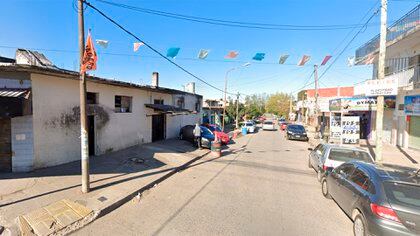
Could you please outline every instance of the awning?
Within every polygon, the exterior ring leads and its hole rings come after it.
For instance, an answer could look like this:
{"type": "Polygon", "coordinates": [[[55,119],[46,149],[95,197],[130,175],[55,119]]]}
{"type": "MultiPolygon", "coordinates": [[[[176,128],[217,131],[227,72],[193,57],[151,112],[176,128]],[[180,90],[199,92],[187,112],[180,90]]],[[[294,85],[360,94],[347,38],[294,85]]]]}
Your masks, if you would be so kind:
{"type": "Polygon", "coordinates": [[[13,97],[17,98],[26,97],[26,96],[29,92],[29,90],[28,89],[12,88],[0,88],[0,97],[13,97]]]}
{"type": "Polygon", "coordinates": [[[185,109],[170,105],[158,104],[145,104],[146,107],[149,108],[153,109],[162,113],[178,114],[181,113],[191,113],[191,111],[187,109],[185,109]]]}

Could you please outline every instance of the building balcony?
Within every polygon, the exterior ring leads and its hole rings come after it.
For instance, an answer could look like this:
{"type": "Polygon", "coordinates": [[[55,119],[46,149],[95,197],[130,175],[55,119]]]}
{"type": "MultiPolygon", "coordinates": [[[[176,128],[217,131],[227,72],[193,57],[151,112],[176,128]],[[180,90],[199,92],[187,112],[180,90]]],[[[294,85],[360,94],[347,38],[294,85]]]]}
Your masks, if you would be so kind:
{"type": "Polygon", "coordinates": [[[401,71],[396,72],[385,76],[387,77],[385,78],[394,78],[398,80],[398,87],[406,88],[411,89],[420,88],[420,66],[416,65],[418,66],[413,66],[401,71]]]}
{"type": "MultiPolygon", "coordinates": [[[[402,40],[411,36],[417,32],[420,32],[420,4],[408,13],[393,24],[388,28],[387,33],[387,47],[388,47],[402,40]]],[[[372,39],[368,42],[356,50],[355,56],[356,60],[356,64],[364,64],[363,62],[368,59],[372,56],[379,51],[379,41],[380,37],[378,35],[372,39]]]]}

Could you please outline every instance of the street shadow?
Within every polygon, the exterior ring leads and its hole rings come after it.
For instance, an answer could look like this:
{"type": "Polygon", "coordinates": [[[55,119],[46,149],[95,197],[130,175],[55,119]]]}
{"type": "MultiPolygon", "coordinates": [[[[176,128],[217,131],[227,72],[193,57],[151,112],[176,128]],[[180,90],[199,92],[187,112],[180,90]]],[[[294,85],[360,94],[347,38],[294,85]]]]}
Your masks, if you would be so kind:
{"type": "MultiPolygon", "coordinates": [[[[90,181],[91,185],[91,191],[95,191],[133,180],[172,171],[176,167],[161,168],[167,165],[167,164],[157,159],[157,155],[164,153],[169,155],[183,153],[187,155],[197,149],[187,141],[173,139],[171,140],[166,140],[144,145],[135,146],[98,156],[90,157],[90,172],[91,176],[96,175],[94,180],[90,181]],[[97,178],[105,174],[107,176],[97,178]],[[151,170],[156,169],[156,171],[151,170]]],[[[52,167],[44,168],[25,173],[0,173],[0,180],[10,180],[30,178],[62,177],[67,179],[54,178],[50,180],[53,187],[44,192],[18,199],[14,198],[12,201],[0,198],[0,207],[3,207],[30,200],[36,199],[40,197],[81,187],[80,181],[72,176],[81,176],[81,165],[79,160],[72,162],[52,167]],[[62,186],[57,188],[54,186],[62,186]],[[54,184],[55,180],[58,183],[54,184]]]]}
{"type": "Polygon", "coordinates": [[[370,144],[370,142],[367,138],[366,141],[366,145],[363,144],[359,146],[363,147],[368,148],[369,153],[370,153],[374,160],[376,160],[376,155],[374,150],[375,146],[375,145],[370,144]]]}
{"type": "Polygon", "coordinates": [[[408,159],[414,164],[418,164],[419,163],[404,150],[399,146],[397,146],[397,149],[408,159]]]}

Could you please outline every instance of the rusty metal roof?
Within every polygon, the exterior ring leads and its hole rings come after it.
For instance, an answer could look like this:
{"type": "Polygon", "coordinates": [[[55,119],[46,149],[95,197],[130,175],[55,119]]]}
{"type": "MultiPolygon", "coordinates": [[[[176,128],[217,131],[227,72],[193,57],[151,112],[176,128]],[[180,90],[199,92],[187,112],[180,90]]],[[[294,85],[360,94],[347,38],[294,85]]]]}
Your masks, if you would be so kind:
{"type": "Polygon", "coordinates": [[[0,97],[17,97],[15,98],[21,97],[25,97],[25,96],[29,91],[28,89],[24,89],[6,88],[0,88],[0,97]]]}

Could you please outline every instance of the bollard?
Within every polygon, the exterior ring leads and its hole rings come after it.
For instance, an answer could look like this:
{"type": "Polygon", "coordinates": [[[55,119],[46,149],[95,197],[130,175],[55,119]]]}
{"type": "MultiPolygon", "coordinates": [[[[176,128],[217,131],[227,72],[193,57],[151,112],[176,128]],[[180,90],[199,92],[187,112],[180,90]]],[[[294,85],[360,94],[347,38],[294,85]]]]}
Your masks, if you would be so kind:
{"type": "Polygon", "coordinates": [[[211,152],[214,157],[221,157],[221,142],[220,142],[217,140],[216,140],[211,143],[211,152]]]}

